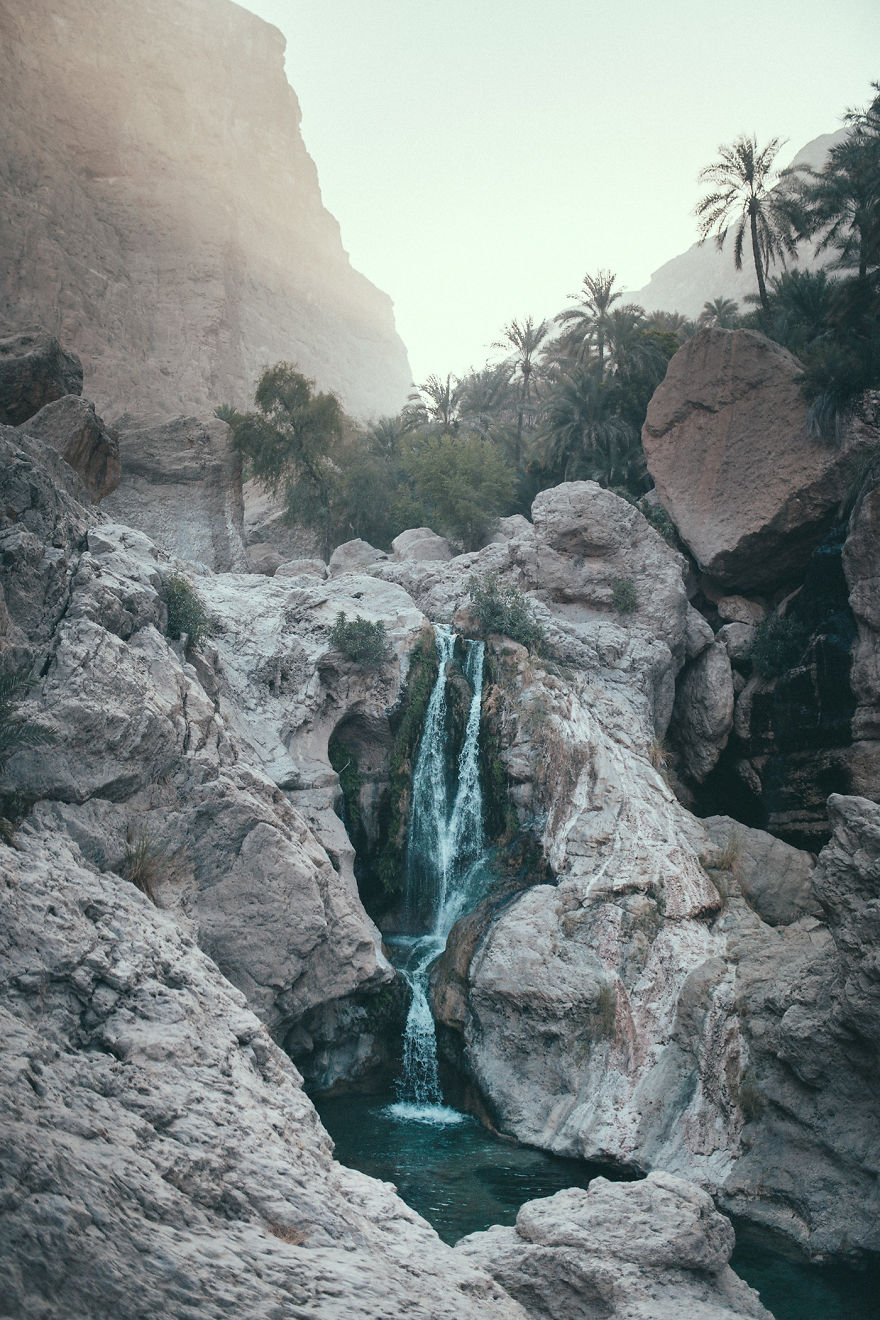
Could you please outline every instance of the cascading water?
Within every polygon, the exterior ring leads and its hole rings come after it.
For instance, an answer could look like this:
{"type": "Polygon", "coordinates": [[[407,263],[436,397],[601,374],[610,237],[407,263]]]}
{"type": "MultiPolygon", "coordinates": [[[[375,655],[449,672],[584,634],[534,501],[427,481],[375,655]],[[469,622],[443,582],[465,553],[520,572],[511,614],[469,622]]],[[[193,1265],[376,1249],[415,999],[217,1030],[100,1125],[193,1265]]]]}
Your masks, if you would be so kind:
{"type": "Polygon", "coordinates": [[[482,797],[479,774],[479,732],[483,680],[484,644],[466,640],[463,673],[473,691],[454,779],[449,777],[449,747],[448,672],[457,637],[449,628],[437,626],[438,675],[427,708],[414,776],[405,883],[406,908],[412,923],[425,926],[423,933],[394,941],[400,955],[399,968],[411,988],[412,1000],[405,1029],[402,1073],[398,1089],[398,1102],[393,1108],[398,1114],[433,1122],[458,1122],[462,1116],[443,1105],[438,1073],[435,1028],[427,997],[428,968],[443,949],[452,924],[477,901],[485,878],[485,847],[482,797]]]}

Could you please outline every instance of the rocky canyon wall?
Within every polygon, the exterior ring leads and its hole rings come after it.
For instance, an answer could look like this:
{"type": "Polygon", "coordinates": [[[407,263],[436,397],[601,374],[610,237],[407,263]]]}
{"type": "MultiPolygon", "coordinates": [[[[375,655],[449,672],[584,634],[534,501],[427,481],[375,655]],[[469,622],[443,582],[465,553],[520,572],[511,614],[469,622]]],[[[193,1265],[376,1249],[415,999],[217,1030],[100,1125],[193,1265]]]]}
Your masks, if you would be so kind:
{"type": "Polygon", "coordinates": [[[0,320],[13,329],[40,322],[80,355],[86,367],[85,395],[111,417],[125,411],[167,415],[247,402],[261,367],[280,359],[292,361],[361,417],[396,411],[404,400],[411,378],[388,298],[351,267],[335,220],[322,205],[316,169],[302,142],[298,102],[283,73],[284,40],[277,30],[228,0],[142,0],[103,4],[96,0],[3,0],[0,4],[0,129],[4,146],[0,166],[0,320]]]}

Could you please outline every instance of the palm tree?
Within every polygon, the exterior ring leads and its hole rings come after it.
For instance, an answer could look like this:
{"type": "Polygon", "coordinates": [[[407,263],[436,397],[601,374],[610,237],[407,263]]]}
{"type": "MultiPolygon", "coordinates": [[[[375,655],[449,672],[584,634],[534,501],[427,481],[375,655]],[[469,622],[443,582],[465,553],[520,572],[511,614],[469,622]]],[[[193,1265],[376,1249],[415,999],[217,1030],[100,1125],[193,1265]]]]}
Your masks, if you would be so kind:
{"type": "Polygon", "coordinates": [[[737,270],[742,268],[745,239],[748,230],[762,308],[768,313],[766,280],[771,262],[796,254],[794,227],[795,208],[792,195],[785,189],[773,189],[773,163],[783,143],[776,136],[760,150],[756,138],[741,136],[732,144],[719,146],[719,159],[699,172],[699,181],[711,184],[712,190],[698,202],[694,212],[699,218],[700,243],[704,242],[714,230],[717,249],[722,249],[731,225],[735,223],[734,238],[734,263],[737,270]]]}
{"type": "Polygon", "coordinates": [[[851,130],[845,140],[833,146],[821,172],[812,172],[800,188],[800,198],[805,208],[804,231],[811,236],[819,235],[817,252],[834,246],[839,252],[838,267],[856,267],[859,280],[866,281],[869,267],[880,265],[880,84],[873,84],[878,94],[867,109],[848,111],[845,118],[851,130]]]}
{"type": "Polygon", "coordinates": [[[698,318],[698,324],[704,328],[734,329],[739,321],[739,307],[736,300],[719,296],[714,299],[704,302],[703,308],[698,318]]]}
{"type": "Polygon", "coordinates": [[[522,322],[513,320],[504,327],[502,340],[495,343],[493,347],[514,349],[508,360],[511,368],[511,379],[519,378],[520,386],[517,413],[517,423],[514,459],[516,466],[520,466],[523,420],[531,402],[536,353],[548,334],[548,325],[546,321],[535,324],[530,316],[522,322]]]}
{"type": "Polygon", "coordinates": [[[488,365],[478,371],[473,370],[460,380],[460,419],[463,425],[485,438],[497,438],[497,432],[507,429],[515,416],[517,399],[510,378],[510,370],[506,362],[492,366],[488,365]]]}
{"type": "Polygon", "coordinates": [[[636,460],[635,451],[641,452],[636,432],[619,414],[619,389],[614,381],[601,379],[597,364],[590,366],[577,366],[559,381],[549,402],[544,427],[546,465],[566,480],[584,477],[601,481],[605,485],[624,484],[636,460]]]}
{"type": "Polygon", "coordinates": [[[438,424],[446,432],[454,432],[457,426],[460,397],[460,381],[449,373],[444,380],[432,374],[409,397],[409,401],[403,412],[403,418],[406,428],[411,429],[413,425],[438,424]]]}
{"type": "Polygon", "coordinates": [[[570,334],[561,337],[580,347],[577,354],[581,359],[594,345],[598,359],[600,380],[604,373],[604,354],[607,323],[611,305],[623,296],[613,288],[617,278],[611,271],[601,270],[595,275],[585,274],[580,292],[570,295],[577,303],[576,307],[567,308],[556,316],[556,321],[569,327],[570,334]]]}

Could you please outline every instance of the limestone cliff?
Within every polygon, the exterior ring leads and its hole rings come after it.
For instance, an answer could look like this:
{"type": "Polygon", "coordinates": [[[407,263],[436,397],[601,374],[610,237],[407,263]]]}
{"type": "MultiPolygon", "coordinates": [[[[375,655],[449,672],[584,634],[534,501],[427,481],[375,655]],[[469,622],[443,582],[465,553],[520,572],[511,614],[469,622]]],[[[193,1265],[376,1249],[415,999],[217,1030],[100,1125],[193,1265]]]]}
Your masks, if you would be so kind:
{"type": "Polygon", "coordinates": [[[38,321],[76,350],[86,365],[85,394],[104,412],[192,412],[221,402],[246,403],[262,366],[281,359],[294,361],[360,416],[397,411],[411,381],[404,347],[395,333],[391,301],[351,267],[335,220],[323,207],[315,167],[301,139],[299,104],[283,73],[284,38],[276,29],[227,0],[119,0],[111,6],[96,0],[0,0],[0,133],[4,146],[0,163],[0,318],[14,328],[38,321]]]}

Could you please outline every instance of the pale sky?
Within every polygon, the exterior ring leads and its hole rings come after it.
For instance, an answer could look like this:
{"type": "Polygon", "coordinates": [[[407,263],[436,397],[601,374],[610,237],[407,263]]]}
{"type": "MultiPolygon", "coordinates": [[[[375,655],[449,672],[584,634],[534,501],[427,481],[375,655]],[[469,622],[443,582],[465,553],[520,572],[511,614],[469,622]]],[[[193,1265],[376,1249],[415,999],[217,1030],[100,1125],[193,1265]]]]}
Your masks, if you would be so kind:
{"type": "Polygon", "coordinates": [[[246,0],[245,7],[276,24],[287,36],[287,73],[302,105],[304,142],[316,163],[325,204],[338,220],[353,265],[391,296],[416,381],[482,366],[510,318],[552,316],[578,287],[585,271],[614,270],[624,288],[639,289],[658,266],[696,241],[697,171],[715,158],[718,146],[744,133],[789,139],[781,163],[816,136],[838,128],[843,110],[869,102],[871,80],[880,79],[880,4],[875,0],[747,0],[719,5],[709,0],[667,0],[665,4],[618,0],[380,0],[246,0]]]}

